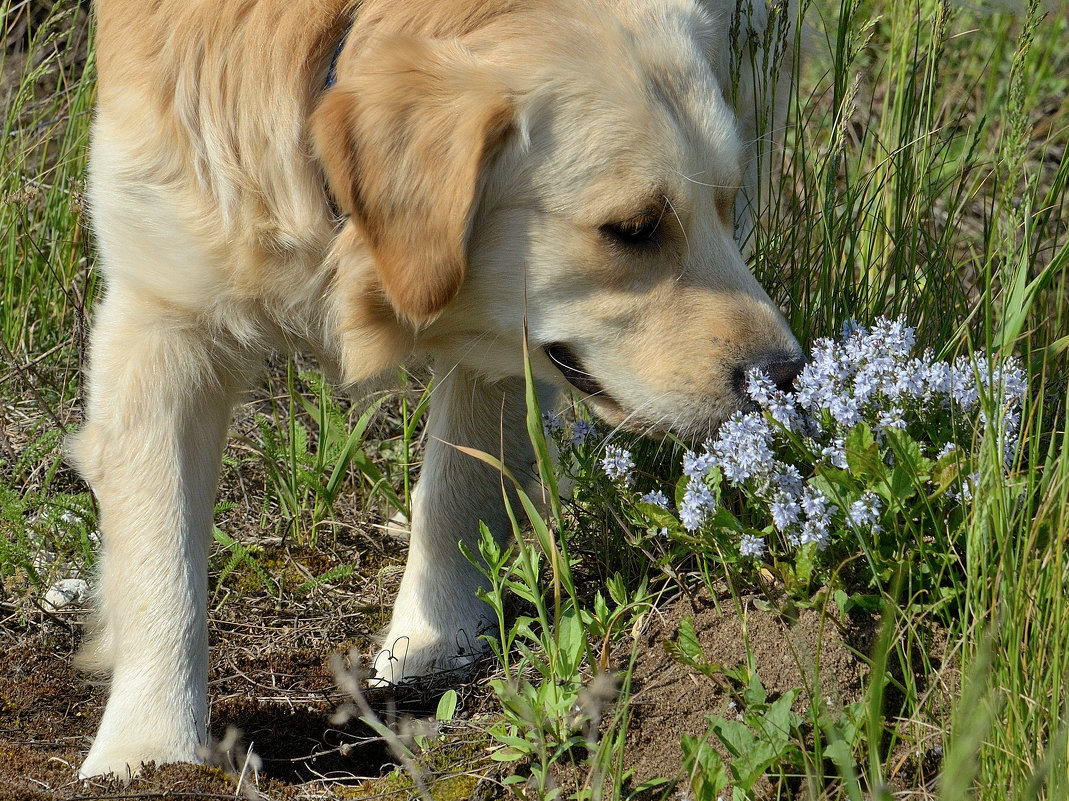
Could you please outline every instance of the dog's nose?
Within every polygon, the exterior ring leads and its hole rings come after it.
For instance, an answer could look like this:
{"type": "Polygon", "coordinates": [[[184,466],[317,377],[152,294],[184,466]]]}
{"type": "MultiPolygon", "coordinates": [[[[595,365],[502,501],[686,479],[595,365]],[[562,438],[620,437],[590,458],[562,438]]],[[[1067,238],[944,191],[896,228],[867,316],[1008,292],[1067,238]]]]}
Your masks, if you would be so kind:
{"type": "Polygon", "coordinates": [[[799,356],[789,352],[780,352],[774,354],[770,354],[759,360],[735,367],[732,376],[732,384],[735,391],[740,395],[747,397],[747,376],[749,370],[755,368],[766,374],[774,385],[783,392],[792,392],[794,381],[808,362],[804,356],[799,356]]]}
{"type": "Polygon", "coordinates": [[[808,360],[801,357],[797,357],[792,359],[772,362],[766,366],[765,370],[777,388],[785,393],[792,390],[794,380],[801,372],[808,360]]]}

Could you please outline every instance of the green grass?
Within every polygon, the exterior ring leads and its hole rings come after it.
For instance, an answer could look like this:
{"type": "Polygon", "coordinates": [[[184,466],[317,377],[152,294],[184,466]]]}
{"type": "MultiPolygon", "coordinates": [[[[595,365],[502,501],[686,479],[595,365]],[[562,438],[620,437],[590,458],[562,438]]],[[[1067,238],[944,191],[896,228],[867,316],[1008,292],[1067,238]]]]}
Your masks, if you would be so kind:
{"type": "MultiPolygon", "coordinates": [[[[739,790],[759,766],[777,797],[883,799],[896,747],[933,724],[926,689],[946,677],[952,700],[941,717],[942,769],[938,785],[915,789],[912,798],[1053,799],[1069,797],[1069,599],[1069,359],[1069,104],[1069,24],[1066,9],[1046,13],[1033,2],[1017,13],[923,0],[814,0],[806,8],[808,45],[789,119],[770,123],[785,130],[785,150],[770,200],[775,212],[756,229],[755,272],[784,305],[801,340],[837,333],[844,320],[906,315],[924,344],[947,356],[978,351],[1018,354],[1030,375],[1020,454],[1008,477],[992,467],[983,470],[960,549],[926,546],[949,595],[911,595],[889,580],[875,602],[884,612],[871,660],[873,674],[864,701],[837,717],[817,703],[797,721],[762,691],[759,676],[706,665],[700,649],[683,648],[678,656],[750,700],[744,721],[711,719],[709,742],[735,741],[742,753],[770,755],[758,765],[690,741],[682,743],[694,798],[715,799],[728,785],[739,790]],[[927,652],[933,627],[945,632],[949,657],[939,668],[927,652]]],[[[5,105],[0,154],[0,575],[21,594],[39,593],[68,570],[85,571],[92,563],[93,510],[84,488],[59,460],[59,431],[74,420],[87,309],[95,292],[82,196],[89,115],[94,91],[91,41],[82,58],[76,34],[86,15],[59,11],[21,31],[26,5],[0,0],[5,105]],[[42,567],[42,550],[62,557],[42,567]]],[[[587,454],[577,457],[575,502],[558,508],[548,527],[535,522],[533,542],[511,556],[488,552],[499,568],[491,601],[525,610],[518,619],[501,618],[503,680],[494,685],[503,710],[489,726],[501,761],[513,760],[548,797],[553,766],[568,764],[592,798],[626,798],[619,779],[628,715],[621,704],[592,743],[571,711],[604,652],[584,643],[618,644],[646,603],[648,588],[673,583],[744,588],[712,544],[657,545],[587,454]]],[[[266,406],[248,444],[266,466],[264,505],[296,540],[322,538],[337,499],[379,493],[391,510],[408,504],[408,473],[389,475],[368,444],[383,431],[360,417],[367,405],[343,413],[316,382],[291,370],[274,384],[282,402],[266,406]]],[[[220,531],[222,578],[245,569],[285,605],[287,589],[254,548],[220,531]]],[[[393,456],[409,464],[423,408],[406,401],[391,430],[393,456]]],[[[651,475],[670,476],[673,459],[642,445],[641,467],[651,475]]],[[[789,605],[815,604],[819,591],[795,591],[789,605]]],[[[619,677],[626,698],[630,676],[619,677]]]]}
{"type": "MultiPolygon", "coordinates": [[[[1011,350],[1027,360],[1031,380],[1024,453],[1008,482],[994,470],[985,473],[969,527],[962,603],[941,613],[962,646],[963,668],[970,681],[947,740],[947,770],[940,787],[941,798],[965,798],[970,788],[981,797],[1055,798],[1067,793],[1064,677],[1069,634],[1066,618],[1066,483],[1069,455],[1065,450],[1066,310],[1066,181],[1069,169],[1065,96],[1069,67],[1065,16],[1051,15],[1041,22],[1034,5],[1027,18],[973,17],[932,2],[878,8],[844,1],[837,13],[839,24],[858,33],[836,52],[832,75],[815,85],[836,85],[829,102],[803,98],[798,112],[814,120],[822,107],[830,129],[847,132],[823,152],[808,129],[796,132],[789,167],[814,192],[802,214],[820,234],[791,242],[792,269],[787,295],[806,299],[796,321],[802,330],[833,331],[844,317],[906,312],[929,344],[944,351],[1011,350]],[[851,94],[848,81],[861,70],[861,86],[851,94]]],[[[790,237],[800,236],[788,217],[790,237]]]]}
{"type": "Polygon", "coordinates": [[[5,375],[18,370],[27,381],[38,372],[34,367],[60,365],[69,368],[51,377],[48,386],[39,388],[47,401],[61,402],[73,392],[82,333],[84,305],[94,289],[87,279],[91,259],[84,222],[83,192],[89,117],[94,93],[92,46],[88,43],[86,58],[62,58],[78,48],[76,32],[86,24],[86,12],[57,8],[41,25],[33,25],[20,41],[6,31],[19,19],[13,12],[20,4],[4,1],[0,6],[0,29],[5,31],[5,50],[2,56],[6,112],[0,124],[0,299],[5,375]],[[18,41],[29,54],[48,54],[37,63],[13,50],[18,41]]]}

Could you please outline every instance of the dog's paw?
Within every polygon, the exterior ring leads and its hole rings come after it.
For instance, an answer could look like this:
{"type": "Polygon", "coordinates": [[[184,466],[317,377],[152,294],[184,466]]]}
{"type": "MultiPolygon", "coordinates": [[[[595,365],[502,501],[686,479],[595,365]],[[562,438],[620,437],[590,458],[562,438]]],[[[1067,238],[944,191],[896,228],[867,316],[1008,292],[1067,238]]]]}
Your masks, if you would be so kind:
{"type": "Polygon", "coordinates": [[[157,765],[178,762],[201,763],[203,762],[196,750],[176,752],[165,749],[146,748],[142,745],[125,745],[121,743],[110,745],[101,743],[98,738],[78,771],[78,779],[113,776],[119,779],[128,779],[138,774],[144,766],[153,763],[157,765]]]}
{"type": "Polygon", "coordinates": [[[470,636],[461,630],[449,639],[421,637],[397,633],[391,628],[382,648],[376,653],[373,664],[373,673],[368,682],[373,686],[384,686],[431,675],[466,671],[485,651],[487,647],[478,636],[470,636]]]}
{"type": "Polygon", "coordinates": [[[196,754],[145,753],[138,749],[132,751],[125,749],[99,749],[93,748],[79,769],[78,778],[83,780],[92,778],[113,776],[118,779],[126,780],[138,775],[145,766],[151,764],[159,765],[180,762],[200,764],[204,761],[196,754]]]}

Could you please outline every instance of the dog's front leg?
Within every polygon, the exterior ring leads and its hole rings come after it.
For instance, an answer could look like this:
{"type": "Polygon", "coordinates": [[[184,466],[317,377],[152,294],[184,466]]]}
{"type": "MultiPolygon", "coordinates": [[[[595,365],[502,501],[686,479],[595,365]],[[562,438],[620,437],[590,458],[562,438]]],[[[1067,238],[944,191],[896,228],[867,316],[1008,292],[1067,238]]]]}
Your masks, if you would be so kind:
{"type": "Polygon", "coordinates": [[[206,620],[207,558],[220,457],[234,394],[233,370],[220,370],[218,344],[172,310],[113,286],[97,309],[92,336],[86,422],[72,444],[72,456],[94,490],[99,502],[103,549],[99,559],[97,629],[81,654],[84,665],[112,673],[110,695],[96,738],[79,774],[84,777],[111,773],[123,775],[149,762],[199,761],[198,748],[206,742],[207,625],[206,620]]]}
{"type": "Polygon", "coordinates": [[[454,446],[466,446],[501,458],[519,480],[529,479],[534,458],[526,430],[523,379],[489,382],[460,365],[436,369],[437,382],[433,390],[422,473],[413,498],[412,530],[407,564],[387,635],[374,664],[376,678],[390,682],[460,667],[470,662],[483,647],[478,637],[492,624],[492,610],[475,595],[485,580],[458,548],[461,541],[476,555],[480,521],[485,522],[501,544],[513,534],[503,502],[502,487],[510,490],[509,481],[488,465],[454,446]]]}

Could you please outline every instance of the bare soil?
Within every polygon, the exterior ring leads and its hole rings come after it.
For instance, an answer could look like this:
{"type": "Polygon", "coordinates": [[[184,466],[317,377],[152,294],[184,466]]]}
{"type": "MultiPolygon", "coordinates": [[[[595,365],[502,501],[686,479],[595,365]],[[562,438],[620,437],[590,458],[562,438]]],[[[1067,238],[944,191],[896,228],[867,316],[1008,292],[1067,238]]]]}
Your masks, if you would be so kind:
{"type": "MultiPolygon", "coordinates": [[[[322,614],[308,608],[274,609],[232,598],[211,619],[211,731],[221,741],[232,726],[242,734],[239,746],[227,754],[215,749],[210,758],[215,767],[176,765],[149,768],[131,781],[79,781],[75,774],[98,724],[106,698],[106,684],[78,672],[71,665],[80,634],[77,622],[85,614],[11,614],[0,628],[5,647],[0,676],[0,799],[146,798],[155,796],[209,798],[235,796],[247,746],[263,761],[256,781],[247,771],[244,795],[271,799],[366,798],[383,795],[407,797],[407,781],[382,781],[398,762],[387,746],[360,721],[336,726],[330,719],[346,698],[339,690],[327,662],[332,654],[354,647],[367,652],[371,645],[367,621],[378,619],[379,609],[367,615],[356,602],[322,614]]],[[[443,688],[429,686],[395,691],[368,691],[367,698],[379,715],[403,732],[403,718],[431,716],[443,688]]],[[[447,779],[450,772],[434,768],[431,779],[447,779]]]]}
{"type": "Polygon", "coordinates": [[[867,619],[855,621],[855,627],[842,630],[828,617],[813,609],[799,611],[794,619],[756,607],[757,595],[741,599],[738,610],[730,597],[715,603],[705,595],[692,599],[680,599],[654,621],[644,636],[633,678],[637,689],[632,699],[632,725],[628,741],[636,783],[667,773],[672,776],[681,769],[680,735],[708,737],[711,713],[733,719],[740,711],[738,693],[728,680],[718,683],[682,662],[664,647],[677,639],[681,621],[689,617],[697,634],[707,664],[734,668],[750,661],[771,699],[798,687],[804,689],[795,702],[795,711],[803,714],[815,697],[834,708],[861,699],[868,669],[864,655],[869,652],[875,623],[867,619]]]}
{"type": "MultiPolygon", "coordinates": [[[[705,664],[729,669],[747,666],[759,678],[771,701],[794,689],[800,690],[791,708],[803,718],[802,731],[807,746],[813,746],[812,710],[819,708],[826,720],[838,721],[846,706],[866,701],[871,677],[871,655],[883,627],[878,615],[858,614],[843,616],[833,604],[800,609],[790,603],[769,602],[767,593],[713,598],[701,592],[693,597],[681,596],[653,617],[640,638],[634,672],[626,763],[633,771],[630,782],[634,786],[658,776],[678,776],[681,792],[688,786],[680,744],[683,734],[707,740],[729,763],[730,753],[711,732],[711,717],[742,720],[743,687],[722,673],[712,677],[688,665],[673,653],[683,620],[689,620],[697,636],[705,664]]],[[[939,686],[921,688],[927,700],[923,710],[924,720],[903,720],[882,745],[894,754],[888,785],[901,798],[930,798],[941,761],[941,733],[947,721],[947,701],[957,684],[953,660],[946,657],[945,632],[936,628],[923,634],[939,686]],[[929,736],[918,735],[917,726],[929,736]]],[[[892,719],[901,697],[903,660],[890,659],[884,709],[892,719]]],[[[757,799],[785,797],[763,782],[753,788],[757,799]]],[[[798,798],[810,797],[799,776],[794,788],[798,798]]],[[[831,763],[822,766],[827,777],[839,775],[831,763]]]]}
{"type": "MultiPolygon", "coordinates": [[[[263,762],[256,782],[250,774],[241,779],[243,796],[279,799],[413,797],[390,749],[363,724],[334,725],[330,717],[344,699],[327,665],[331,654],[353,646],[367,653],[371,642],[370,620],[382,620],[383,610],[365,608],[358,599],[331,612],[271,608],[260,599],[250,604],[233,597],[211,618],[212,648],[210,683],[212,730],[218,740],[234,726],[263,762]]],[[[625,756],[629,777],[617,777],[626,788],[659,776],[679,781],[670,798],[685,791],[680,742],[683,733],[706,738],[727,757],[709,728],[709,714],[733,717],[738,713],[739,689],[723,676],[709,677],[684,663],[665,646],[677,638],[681,621],[691,619],[707,663],[730,668],[749,662],[771,698],[800,687],[794,710],[803,715],[816,698],[831,711],[862,699],[869,670],[867,656],[879,632],[879,619],[867,616],[841,622],[831,610],[806,609],[783,612],[767,608],[758,596],[713,599],[703,592],[691,597],[681,595],[652,613],[637,638],[625,756]]],[[[77,781],[76,770],[89,745],[105,701],[105,688],[72,669],[80,614],[26,614],[25,609],[3,621],[4,656],[0,673],[0,799],[151,798],[157,797],[234,798],[245,750],[215,755],[216,767],[178,765],[150,768],[131,781],[77,781]]],[[[421,761],[434,798],[506,798],[502,768],[487,758],[490,741],[484,729],[496,706],[482,676],[460,687],[461,703],[457,721],[435,733],[421,761]]],[[[892,786],[906,797],[925,798],[939,764],[937,747],[914,747],[904,731],[892,786]]],[[[400,718],[431,716],[443,687],[426,685],[399,692],[370,690],[367,697],[377,713],[403,731],[400,718]]],[[[664,798],[665,787],[642,797],[664,798]]],[[[583,780],[561,776],[561,787],[583,780]]],[[[806,797],[799,782],[796,797],[806,797]]]]}

